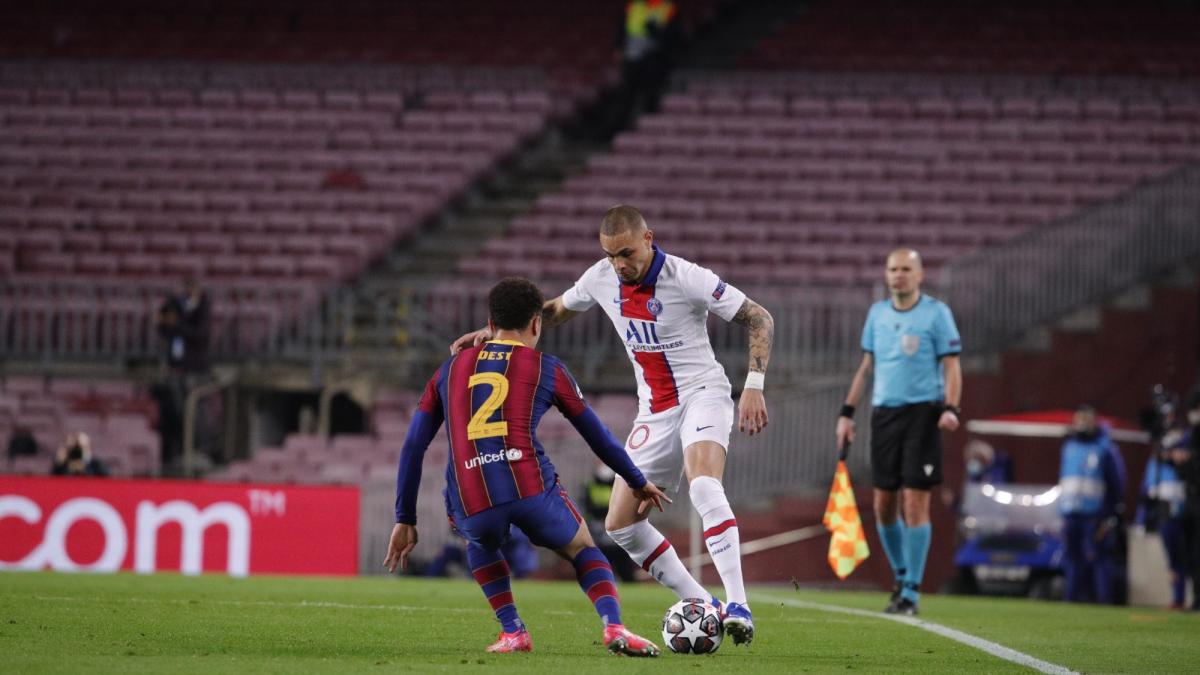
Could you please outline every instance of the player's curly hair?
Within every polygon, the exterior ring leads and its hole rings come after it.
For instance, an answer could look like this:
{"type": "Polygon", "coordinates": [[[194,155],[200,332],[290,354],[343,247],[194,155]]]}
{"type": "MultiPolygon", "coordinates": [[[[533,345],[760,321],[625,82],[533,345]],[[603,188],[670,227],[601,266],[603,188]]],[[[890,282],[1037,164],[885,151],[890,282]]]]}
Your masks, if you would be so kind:
{"type": "Polygon", "coordinates": [[[520,330],[526,328],[537,314],[541,313],[544,302],[544,296],[538,287],[528,279],[517,277],[509,277],[504,279],[491,289],[488,296],[489,310],[491,319],[496,328],[508,330],[520,330]]]}

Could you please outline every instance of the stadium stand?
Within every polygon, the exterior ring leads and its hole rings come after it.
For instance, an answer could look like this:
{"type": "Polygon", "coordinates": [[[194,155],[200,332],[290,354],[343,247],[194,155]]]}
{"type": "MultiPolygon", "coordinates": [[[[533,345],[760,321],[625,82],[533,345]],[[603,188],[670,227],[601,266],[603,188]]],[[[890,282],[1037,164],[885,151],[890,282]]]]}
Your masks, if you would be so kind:
{"type": "Polygon", "coordinates": [[[89,381],[64,378],[47,379],[39,376],[7,376],[0,384],[0,437],[6,444],[16,427],[30,430],[38,445],[38,454],[3,458],[0,462],[0,472],[28,475],[48,475],[56,452],[69,432],[85,432],[90,438],[93,451],[108,467],[113,476],[156,476],[159,471],[159,439],[152,427],[156,422],[156,406],[149,397],[127,380],[89,381]]]}
{"type": "Polygon", "coordinates": [[[568,181],[561,192],[540,198],[534,212],[514,220],[510,237],[493,240],[481,255],[461,262],[461,271],[490,278],[528,268],[513,252],[532,252],[540,261],[531,275],[559,279],[572,278],[598,255],[590,235],[597,213],[622,200],[642,206],[672,252],[721,269],[734,269],[743,284],[856,285],[878,281],[874,261],[900,241],[919,246],[932,271],[952,257],[1008,238],[1103,200],[1200,157],[1200,100],[1129,99],[1060,93],[1037,98],[999,95],[960,97],[917,92],[936,88],[936,80],[913,78],[892,87],[907,92],[880,99],[861,95],[798,92],[744,94],[715,83],[666,97],[662,114],[642,117],[636,130],[617,136],[610,154],[592,158],[587,172],[568,181]]]}
{"type": "Polygon", "coordinates": [[[743,67],[803,70],[945,72],[973,73],[1004,72],[1036,74],[1084,74],[1194,77],[1200,74],[1200,48],[1194,39],[1200,23],[1194,11],[1185,5],[1165,3],[1094,3],[1085,9],[1073,3],[1051,2],[1014,6],[1008,3],[963,4],[943,1],[900,5],[879,0],[855,0],[848,2],[817,2],[740,60],[743,67]]]}
{"type": "MultiPolygon", "coordinates": [[[[209,477],[214,479],[240,481],[249,480],[288,483],[354,483],[374,481],[394,481],[396,473],[395,459],[418,399],[416,392],[390,390],[381,392],[374,399],[370,414],[372,434],[337,434],[330,438],[309,434],[289,434],[281,446],[261,448],[252,459],[233,463],[209,477]]],[[[538,431],[538,436],[562,473],[565,486],[581,483],[594,462],[594,458],[575,430],[560,414],[546,414],[538,431]]],[[[628,431],[636,414],[637,397],[619,394],[597,396],[589,401],[606,425],[620,437],[628,431]]],[[[431,467],[444,465],[446,445],[439,440],[431,444],[426,460],[431,467]]],[[[433,488],[442,489],[439,481],[425,481],[433,488]]]]}
{"type": "MultiPolygon", "coordinates": [[[[759,25],[714,25],[705,69],[676,71],[661,113],[644,116],[596,155],[596,118],[619,69],[614,47],[624,0],[572,3],[547,0],[350,0],[334,6],[314,0],[183,0],[179,2],[68,0],[0,6],[0,366],[6,371],[69,370],[72,358],[117,370],[144,367],[162,351],[153,314],[184,276],[201,276],[214,308],[213,356],[224,365],[239,361],[238,377],[211,383],[210,401],[238,405],[226,456],[245,457],[204,477],[237,483],[352,484],[361,487],[363,571],[375,571],[391,525],[397,454],[417,396],[406,376],[443,357],[445,342],[482,319],[481,293],[503,274],[531,275],[555,293],[597,258],[596,217],[616,201],[643,208],[665,249],[713,267],[777,312],[770,434],[733,441],[744,454],[726,477],[731,498],[763,510],[738,511],[746,541],[819,522],[828,480],[830,417],[844,398],[844,379],[883,253],[898,245],[917,245],[932,276],[969,253],[989,273],[1029,240],[1105,211],[1095,222],[1179,219],[1192,201],[1161,205],[1156,186],[1168,200],[1200,159],[1200,15],[1183,3],[893,3],[874,0],[786,2],[681,1],[685,24],[702,25],[723,7],[759,25]],[[373,397],[362,433],[296,434],[289,404],[265,412],[249,402],[328,394],[344,376],[393,387],[373,397]],[[396,267],[445,242],[460,260],[438,257],[419,273],[376,265],[390,250],[396,267]],[[480,254],[463,257],[455,245],[475,245],[503,226],[480,254]],[[277,337],[288,327],[318,335],[310,342],[277,337]],[[531,171],[488,181],[515,164],[531,171]]],[[[1131,412],[1152,382],[1181,390],[1194,369],[1195,322],[1159,318],[1195,315],[1195,278],[1186,289],[1155,289],[1153,306],[1101,308],[1101,326],[1081,334],[1012,321],[1012,334],[1051,330],[1046,350],[968,340],[973,304],[959,301],[968,356],[990,361],[986,373],[968,367],[964,407],[972,417],[1027,407],[1074,406],[1085,394],[1107,410],[1131,412]]],[[[154,404],[130,382],[9,375],[0,380],[0,439],[30,427],[42,451],[0,463],[5,473],[45,474],[65,433],[83,430],[116,476],[160,476],[154,404]]],[[[605,318],[595,313],[549,333],[546,347],[570,360],[586,391],[607,388],[590,402],[620,438],[637,412],[627,368],[605,318]]],[[[752,556],[746,578],[826,580],[823,539],[752,556]]],[[[581,484],[595,461],[569,424],[551,413],[539,433],[570,491],[581,484]]],[[[423,548],[448,540],[441,497],[445,442],[432,444],[420,499],[423,548]]],[[[1036,304],[1042,273],[1065,243],[1010,274],[1015,290],[974,297],[998,306],[1036,304]]],[[[713,341],[734,382],[745,361],[742,327],[720,325],[713,341]]],[[[952,557],[947,536],[933,556],[930,579],[948,579],[952,557]]],[[[1134,257],[1138,284],[1180,262],[1134,257]]],[[[885,578],[883,556],[875,555],[861,575],[885,578]]],[[[1087,283],[1092,299],[1126,290],[1087,283]]],[[[1037,320],[1049,323],[1078,308],[1075,302],[1037,320]]],[[[952,532],[952,515],[939,511],[938,531],[952,532]]],[[[865,452],[850,458],[857,476],[867,469],[865,452]]],[[[933,284],[931,293],[954,299],[954,289],[933,284]]],[[[949,457],[962,439],[948,436],[949,457]]]]}
{"type": "MultiPolygon", "coordinates": [[[[235,352],[256,346],[276,326],[309,308],[322,290],[352,278],[397,243],[416,235],[421,223],[543,128],[552,113],[546,91],[476,92],[453,112],[444,109],[451,95],[432,96],[427,109],[381,91],[233,89],[82,89],[7,88],[0,92],[4,104],[0,140],[1,231],[8,233],[0,247],[0,274],[5,281],[6,312],[39,314],[72,302],[110,314],[148,314],[184,276],[200,276],[217,295],[218,351],[225,340],[220,326],[239,325],[238,338],[223,351],[235,352]]],[[[114,319],[101,315],[99,339],[114,340],[114,319]]],[[[9,335],[13,347],[36,345],[43,335],[9,335]]]]}
{"type": "MultiPolygon", "coordinates": [[[[0,15],[0,56],[185,60],[231,60],[252,62],[375,63],[452,66],[534,67],[546,72],[559,92],[577,100],[593,98],[600,86],[616,77],[613,45],[625,4],[622,0],[600,0],[584,3],[566,3],[549,0],[411,0],[400,4],[383,0],[357,0],[338,4],[336,9],[316,0],[260,2],[250,6],[229,0],[178,2],[167,6],[151,2],[123,2],[123,12],[82,0],[46,6],[11,6],[0,15]]],[[[681,4],[681,20],[692,26],[712,19],[721,0],[698,0],[681,4]]]]}
{"type": "MultiPolygon", "coordinates": [[[[116,9],[85,2],[0,8],[0,55],[14,59],[0,65],[0,232],[0,272],[7,323],[28,315],[1,336],[13,351],[33,352],[48,339],[53,309],[77,305],[98,328],[106,348],[87,353],[146,352],[148,321],[127,318],[148,316],[181,276],[201,276],[214,296],[217,318],[216,352],[234,354],[257,348],[281,325],[312,309],[323,290],[355,278],[369,262],[415,234],[419,226],[546,125],[596,96],[616,74],[613,43],[624,5],[616,0],[577,6],[540,0],[521,3],[357,0],[332,11],[323,2],[262,3],[249,7],[233,2],[124,3],[116,9]],[[108,326],[124,321],[138,324],[118,337],[108,326]]],[[[717,0],[686,6],[685,20],[698,23],[713,13],[717,0]]]]}

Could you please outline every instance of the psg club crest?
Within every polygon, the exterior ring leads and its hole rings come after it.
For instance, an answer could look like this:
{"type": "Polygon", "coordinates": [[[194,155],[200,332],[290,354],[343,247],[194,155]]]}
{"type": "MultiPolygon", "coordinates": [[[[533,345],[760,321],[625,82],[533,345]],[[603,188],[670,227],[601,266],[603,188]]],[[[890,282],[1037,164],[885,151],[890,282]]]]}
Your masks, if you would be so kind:
{"type": "Polygon", "coordinates": [[[658,298],[650,298],[646,304],[647,309],[650,314],[656,317],[663,311],[663,304],[658,298]]]}

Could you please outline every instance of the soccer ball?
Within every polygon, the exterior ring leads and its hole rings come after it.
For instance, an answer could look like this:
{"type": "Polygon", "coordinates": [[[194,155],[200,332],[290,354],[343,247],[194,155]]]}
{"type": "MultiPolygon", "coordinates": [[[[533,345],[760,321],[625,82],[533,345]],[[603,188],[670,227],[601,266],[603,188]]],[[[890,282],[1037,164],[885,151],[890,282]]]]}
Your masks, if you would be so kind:
{"type": "Polygon", "coordinates": [[[693,598],[681,600],[670,607],[664,616],[662,628],[663,639],[670,650],[680,654],[708,654],[716,652],[722,641],[724,632],[719,610],[706,600],[693,598]]]}

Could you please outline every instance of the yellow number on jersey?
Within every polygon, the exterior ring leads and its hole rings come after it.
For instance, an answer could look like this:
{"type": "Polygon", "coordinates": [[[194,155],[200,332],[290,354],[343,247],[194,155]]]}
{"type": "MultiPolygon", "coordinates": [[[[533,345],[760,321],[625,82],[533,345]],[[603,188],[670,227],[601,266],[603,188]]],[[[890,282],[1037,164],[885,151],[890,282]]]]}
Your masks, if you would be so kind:
{"type": "Polygon", "coordinates": [[[468,440],[472,440],[507,435],[508,430],[507,421],[491,422],[487,421],[504,402],[508,394],[509,384],[507,380],[502,374],[494,372],[485,372],[472,375],[469,380],[469,387],[473,388],[483,383],[492,387],[491,393],[472,417],[467,426],[468,440]]]}

